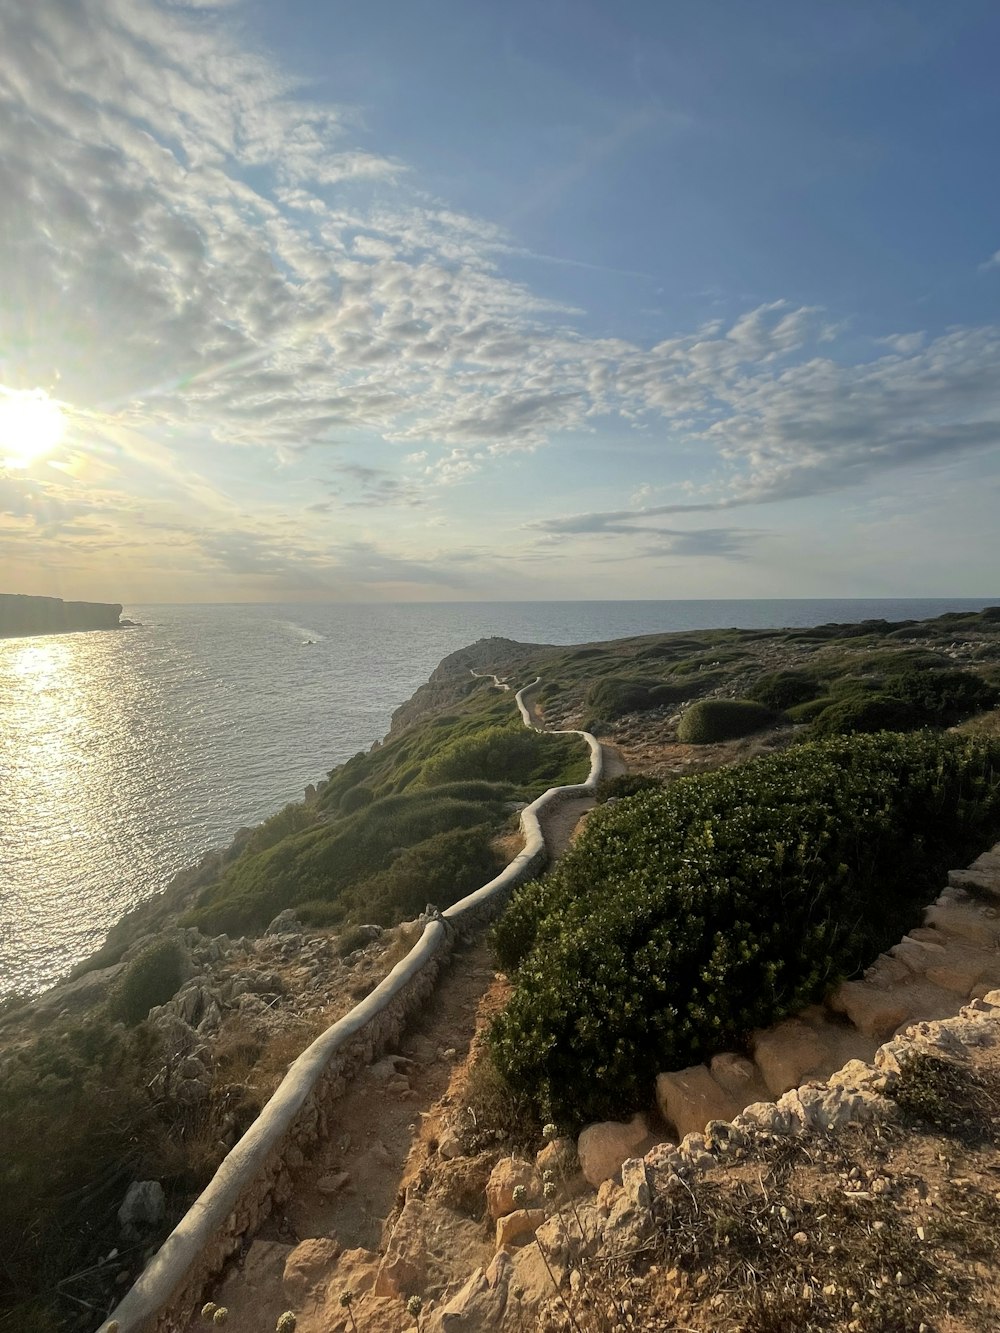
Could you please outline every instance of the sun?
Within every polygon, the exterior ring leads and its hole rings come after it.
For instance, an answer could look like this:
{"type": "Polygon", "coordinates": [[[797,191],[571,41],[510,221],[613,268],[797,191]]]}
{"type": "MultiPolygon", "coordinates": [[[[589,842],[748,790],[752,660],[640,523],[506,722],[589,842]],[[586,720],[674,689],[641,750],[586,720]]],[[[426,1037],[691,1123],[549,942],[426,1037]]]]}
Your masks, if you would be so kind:
{"type": "Polygon", "coordinates": [[[13,390],[0,386],[0,457],[7,468],[26,468],[52,451],[60,443],[66,428],[66,418],[59,404],[42,389],[23,391],[13,390]]]}

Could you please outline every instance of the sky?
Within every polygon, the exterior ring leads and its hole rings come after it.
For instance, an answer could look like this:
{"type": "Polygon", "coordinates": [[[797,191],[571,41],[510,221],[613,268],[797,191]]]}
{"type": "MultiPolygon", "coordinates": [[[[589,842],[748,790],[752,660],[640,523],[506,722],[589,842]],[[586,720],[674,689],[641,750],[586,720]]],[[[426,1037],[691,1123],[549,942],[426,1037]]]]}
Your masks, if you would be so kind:
{"type": "Polygon", "coordinates": [[[994,0],[836,0],[491,0],[0,0],[0,590],[118,601],[311,601],[994,595],[1000,592],[1000,100],[1000,10],[994,0]]]}

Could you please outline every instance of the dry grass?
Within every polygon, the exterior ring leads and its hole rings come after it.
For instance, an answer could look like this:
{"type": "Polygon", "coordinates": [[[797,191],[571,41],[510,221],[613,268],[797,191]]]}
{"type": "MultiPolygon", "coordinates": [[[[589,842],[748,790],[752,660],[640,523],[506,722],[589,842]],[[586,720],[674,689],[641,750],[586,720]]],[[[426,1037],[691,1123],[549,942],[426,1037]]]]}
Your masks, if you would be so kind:
{"type": "Polygon", "coordinates": [[[596,1299],[577,1313],[582,1333],[622,1326],[658,1333],[809,1333],[835,1329],[858,1333],[985,1333],[1000,1326],[1000,1291],[995,1272],[996,1235],[1000,1234],[1000,1056],[992,1050],[977,1058],[977,1068],[922,1057],[912,1063],[899,1083],[899,1123],[802,1140],[776,1139],[759,1143],[727,1167],[716,1168],[691,1188],[657,1198],[657,1253],[607,1265],[592,1279],[596,1299]]]}

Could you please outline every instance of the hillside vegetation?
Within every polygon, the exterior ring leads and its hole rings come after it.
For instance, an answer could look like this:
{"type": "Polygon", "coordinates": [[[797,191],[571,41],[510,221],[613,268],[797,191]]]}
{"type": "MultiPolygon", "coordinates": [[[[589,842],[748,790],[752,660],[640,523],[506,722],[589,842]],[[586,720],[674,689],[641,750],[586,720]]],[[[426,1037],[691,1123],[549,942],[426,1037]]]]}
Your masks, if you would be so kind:
{"type": "MultiPolygon", "coordinates": [[[[509,672],[515,685],[542,676],[538,702],[549,727],[588,727],[610,737],[634,770],[604,787],[619,803],[596,813],[582,838],[553,873],[520,894],[497,931],[498,947],[515,983],[514,999],[493,1034],[497,1062],[542,1112],[576,1122],[644,1104],[655,1069],[680,1066],[817,995],[837,976],[855,971],[915,920],[948,866],[981,849],[998,831],[1000,608],[895,625],[880,622],[773,631],[712,630],[565,647],[486,640],[450,655],[396,715],[386,740],[334,769],[315,797],[288,806],[181,876],[164,896],[134,909],[77,975],[127,959],[88,1006],[14,999],[0,1009],[0,1222],[6,1248],[0,1270],[0,1310],[12,1329],[91,1328],[116,1296],[143,1261],[142,1247],[122,1248],[115,1214],[130,1180],[161,1179],[174,1220],[257,1109],[245,1084],[258,1037],[232,988],[219,1033],[203,1035],[217,1053],[209,1102],[188,1106],[166,1090],[163,1075],[173,1055],[147,1013],[175,991],[180,973],[171,933],[178,920],[206,932],[257,935],[287,906],[313,931],[294,946],[290,968],[319,943],[325,951],[317,976],[345,952],[351,1002],[378,980],[350,962],[363,923],[390,924],[416,915],[429,901],[443,908],[490,878],[508,857],[519,806],[549,787],[584,780],[588,748],[578,739],[523,729],[510,692],[473,672],[509,672]],[[675,778],[690,761],[717,768],[781,746],[787,752],[703,776],[675,778]],[[907,730],[958,725],[965,737],[864,735],[887,726],[907,730]]],[[[274,1030],[276,1078],[304,1044],[303,1028],[281,1029],[281,1004],[259,1001],[274,1030]]],[[[221,944],[247,959],[279,936],[221,944]]]]}
{"type": "Polygon", "coordinates": [[[747,1034],[819,999],[834,982],[864,966],[916,923],[951,865],[961,865],[1000,834],[1000,743],[926,733],[909,737],[887,734],[817,742],[633,796],[599,813],[550,875],[519,890],[494,932],[498,958],[514,979],[514,996],[493,1029],[492,1046],[500,1070],[516,1090],[532,1096],[541,1114],[575,1122],[626,1114],[645,1102],[655,1072],[685,1067],[743,1042],[747,1034]]]}
{"type": "Polygon", "coordinates": [[[430,901],[443,910],[496,874],[505,861],[493,842],[511,821],[513,811],[551,786],[584,781],[589,770],[589,753],[579,737],[547,735],[523,727],[511,693],[472,679],[472,688],[454,710],[423,722],[335,770],[314,804],[291,806],[257,829],[217,882],[206,888],[183,922],[207,931],[236,934],[263,928],[279,911],[292,906],[305,924],[343,926],[366,921],[386,926],[418,912],[430,901]]]}

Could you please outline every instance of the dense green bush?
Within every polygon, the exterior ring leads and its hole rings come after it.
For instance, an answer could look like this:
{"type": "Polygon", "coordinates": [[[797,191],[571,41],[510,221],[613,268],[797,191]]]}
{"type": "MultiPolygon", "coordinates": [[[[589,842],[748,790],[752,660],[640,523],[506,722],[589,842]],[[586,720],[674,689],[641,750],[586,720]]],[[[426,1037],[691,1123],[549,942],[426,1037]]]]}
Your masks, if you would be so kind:
{"type": "Polygon", "coordinates": [[[401,853],[389,866],[361,882],[352,896],[362,905],[366,921],[387,925],[416,916],[429,902],[443,910],[493,878],[502,867],[503,860],[491,847],[493,830],[489,824],[442,832],[401,853]]]}
{"type": "Polygon", "coordinates": [[[511,788],[501,784],[468,781],[412,790],[383,798],[332,824],[322,824],[289,838],[260,855],[244,857],[228,868],[220,881],[203,892],[195,909],[184,916],[183,925],[195,925],[209,933],[237,933],[266,925],[283,908],[304,903],[339,900],[340,908],[330,916],[337,921],[364,914],[365,898],[358,888],[362,881],[386,867],[400,849],[409,848],[450,830],[470,829],[488,822],[498,829],[506,817],[511,788]]]}
{"type": "Polygon", "coordinates": [[[532,1093],[544,1115],[578,1121],[623,1114],[647,1099],[655,1072],[687,1066],[744,1040],[747,1033],[819,999],[832,982],[859,969],[917,922],[923,905],[938,891],[947,870],[986,847],[1000,830],[1000,744],[925,733],[815,742],[740,766],[686,778],[598,813],[551,874],[519,891],[494,931],[501,966],[514,973],[515,991],[490,1036],[498,1066],[514,1087],[532,1093]]]}
{"type": "Polygon", "coordinates": [[[824,696],[786,709],[786,716],[790,721],[801,724],[810,722],[834,702],[829,696],[824,696]]]}
{"type": "Polygon", "coordinates": [[[725,741],[742,737],[774,725],[777,719],[770,709],[759,703],[749,700],[712,700],[697,701],[682,715],[677,732],[678,740],[685,743],[702,744],[725,741]]]}
{"type": "Polygon", "coordinates": [[[801,672],[783,671],[761,677],[748,692],[749,698],[764,705],[775,712],[783,712],[792,707],[815,699],[820,692],[820,687],[815,679],[801,672]]]}
{"type": "Polygon", "coordinates": [[[598,712],[601,716],[613,720],[629,712],[642,711],[651,707],[649,681],[637,680],[614,676],[605,676],[598,680],[589,688],[586,698],[587,705],[598,712]]]}
{"type": "Polygon", "coordinates": [[[887,692],[913,707],[921,719],[929,725],[946,726],[956,723],[976,713],[991,710],[1000,700],[1000,691],[972,672],[957,670],[908,671],[886,682],[887,692]]]}
{"type": "Polygon", "coordinates": [[[637,773],[624,773],[614,777],[602,779],[598,784],[595,795],[598,802],[602,803],[610,799],[617,799],[632,796],[643,791],[662,788],[664,780],[651,774],[637,773]]]}
{"type": "Polygon", "coordinates": [[[341,798],[339,808],[341,813],[350,814],[371,804],[374,798],[374,792],[365,784],[361,783],[356,786],[346,790],[341,798]]]}
{"type": "Polygon", "coordinates": [[[132,1025],[145,1019],[150,1009],[167,1002],[178,990],[183,979],[183,954],[175,941],[163,940],[151,945],[129,963],[109,1001],[109,1009],[112,1015],[132,1025]]]}
{"type": "Polygon", "coordinates": [[[903,700],[883,694],[846,696],[824,709],[813,719],[811,735],[825,737],[893,731],[906,732],[922,726],[923,719],[918,709],[903,700]]]}
{"type": "Polygon", "coordinates": [[[443,746],[427,760],[423,767],[422,779],[425,786],[471,779],[517,782],[524,781],[538,760],[543,741],[540,734],[519,724],[503,727],[490,727],[466,736],[459,737],[443,746]]]}

